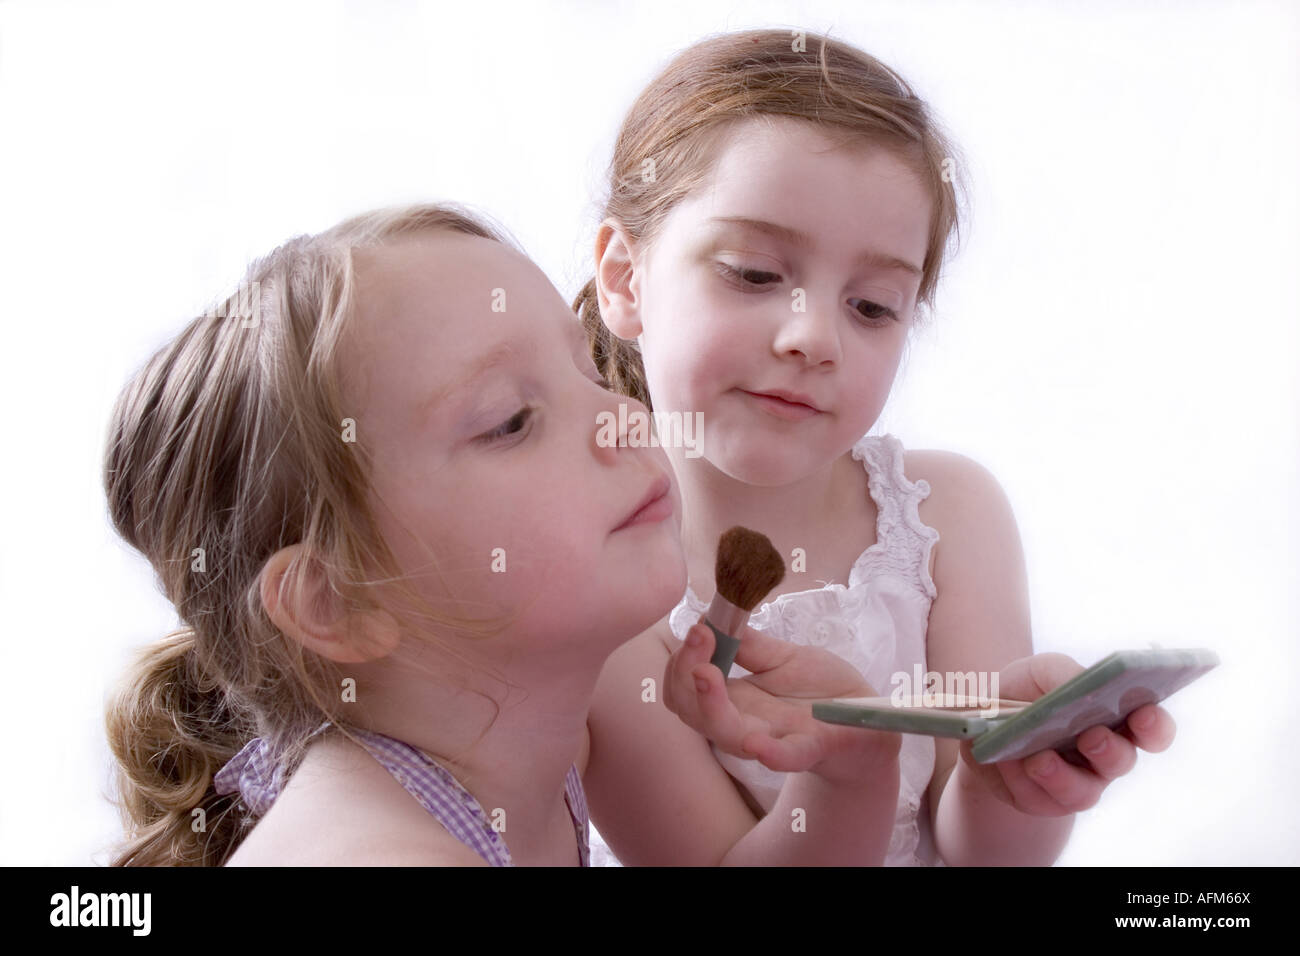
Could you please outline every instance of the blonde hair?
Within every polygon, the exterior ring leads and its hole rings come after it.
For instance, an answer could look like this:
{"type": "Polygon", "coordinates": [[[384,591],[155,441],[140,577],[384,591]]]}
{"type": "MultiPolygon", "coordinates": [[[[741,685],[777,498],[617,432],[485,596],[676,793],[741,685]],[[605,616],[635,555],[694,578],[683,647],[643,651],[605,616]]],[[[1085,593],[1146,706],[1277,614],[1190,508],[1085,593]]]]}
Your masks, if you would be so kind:
{"type": "MultiPolygon", "coordinates": [[[[609,195],[599,219],[612,218],[639,244],[651,244],[674,206],[709,179],[730,126],[756,116],[794,117],[846,135],[844,140],[886,148],[917,175],[934,204],[918,297],[918,326],[923,306],[931,308],[950,238],[958,231],[960,201],[955,187],[965,166],[958,152],[907,83],[885,64],[851,45],[821,35],[818,55],[797,50],[791,30],[748,30],[706,38],[677,55],[636,99],[619,130],[609,171],[609,195]],[[647,160],[652,161],[654,176],[642,176],[647,160]]],[[[601,321],[594,277],[580,291],[571,306],[582,320],[592,358],[612,389],[652,406],[637,343],[615,337],[601,321]]]]}
{"type": "MultiPolygon", "coordinates": [[[[286,571],[286,587],[299,588],[309,563],[320,569],[334,594],[354,608],[375,607],[372,573],[389,583],[398,577],[392,552],[383,540],[368,502],[369,459],[363,443],[342,441],[339,346],[355,304],[354,250],[425,232],[450,231],[494,240],[521,251],[506,231],[468,208],[446,203],[394,207],[357,215],[318,235],[295,237],[251,265],[237,290],[163,346],[126,385],[111,415],[103,482],[116,531],[148,559],[185,626],[143,651],[106,708],[107,737],[117,762],[118,803],[128,834],[112,865],[222,865],[255,821],[238,794],[217,795],[212,776],[253,737],[262,737],[292,765],[300,760],[308,734],[325,720],[342,720],[339,669],[278,632],[261,603],[259,573],[272,554],[298,542],[305,551],[286,571]]],[[[449,624],[473,630],[476,623],[442,617],[449,624]]]]}

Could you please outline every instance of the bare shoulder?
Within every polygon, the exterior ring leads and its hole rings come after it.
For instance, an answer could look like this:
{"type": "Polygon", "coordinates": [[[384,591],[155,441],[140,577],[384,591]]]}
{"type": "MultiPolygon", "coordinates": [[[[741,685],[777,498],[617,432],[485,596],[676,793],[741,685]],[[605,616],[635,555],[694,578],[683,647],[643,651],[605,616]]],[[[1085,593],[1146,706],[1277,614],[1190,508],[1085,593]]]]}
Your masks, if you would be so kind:
{"type": "Polygon", "coordinates": [[[988,469],[977,461],[957,452],[933,449],[921,449],[904,451],[905,475],[913,482],[925,479],[932,492],[921,505],[922,511],[928,507],[939,514],[954,504],[959,507],[975,502],[982,497],[1004,495],[998,481],[988,469]]]}
{"type": "Polygon", "coordinates": [[[324,840],[309,841],[302,837],[289,843],[281,835],[273,839],[254,842],[253,836],[237,849],[226,865],[239,866],[487,866],[486,862],[467,846],[446,834],[444,839],[412,839],[396,834],[369,834],[355,831],[350,833],[338,833],[324,840]]]}
{"type": "Polygon", "coordinates": [[[942,504],[947,489],[952,479],[945,471],[952,466],[947,458],[953,453],[934,450],[904,450],[904,473],[911,482],[926,481],[930,489],[930,494],[918,504],[918,515],[924,523],[939,532],[940,537],[931,550],[929,571],[933,580],[935,574],[938,550],[942,545],[944,536],[943,531],[942,504]]]}
{"type": "Polygon", "coordinates": [[[942,533],[944,525],[955,523],[967,525],[982,518],[1005,526],[1008,521],[1014,524],[1011,502],[1000,482],[988,468],[974,459],[956,452],[931,449],[904,452],[905,472],[910,481],[926,480],[931,492],[918,508],[923,519],[942,533]]]}
{"type": "MultiPolygon", "coordinates": [[[[977,606],[986,614],[999,611],[1019,620],[1025,615],[1021,600],[1027,592],[1022,544],[1012,505],[1000,482],[985,466],[962,454],[939,450],[922,450],[905,452],[905,471],[911,481],[926,480],[932,492],[919,508],[923,520],[940,532],[933,578],[939,593],[932,608],[928,641],[931,651],[946,651],[945,642],[966,633],[966,629],[955,625],[949,633],[946,623],[956,624],[977,606]],[[1016,601],[996,609],[989,607],[989,600],[998,596],[1016,601]]],[[[969,647],[969,635],[960,641],[969,647]]]]}
{"type": "Polygon", "coordinates": [[[432,839],[415,840],[395,834],[367,834],[355,831],[350,833],[337,833],[323,840],[308,840],[301,834],[295,839],[286,839],[287,834],[277,834],[266,839],[257,839],[253,834],[239,847],[225,865],[233,867],[248,866],[486,866],[486,862],[468,847],[446,834],[444,840],[432,839]]]}
{"type": "Polygon", "coordinates": [[[949,523],[948,512],[951,508],[969,507],[969,497],[972,489],[993,480],[992,475],[977,462],[959,453],[934,449],[904,450],[904,473],[911,482],[925,481],[930,489],[929,495],[918,504],[918,514],[923,523],[939,532],[939,539],[930,551],[929,573],[938,586],[939,554],[945,549],[948,536],[946,529],[949,523]]]}
{"type": "MultiPolygon", "coordinates": [[[[988,468],[960,453],[932,450],[905,452],[905,472],[912,481],[927,480],[932,494],[918,509],[923,520],[941,533],[931,571],[937,592],[927,620],[926,655],[928,669],[938,672],[1000,671],[1008,662],[1032,653],[1029,595],[1024,553],[1010,499],[988,468]]],[[[930,789],[931,822],[937,820],[938,805],[946,782],[957,760],[957,742],[936,737],[936,761],[930,789]]]]}
{"type": "Polygon", "coordinates": [[[333,738],[315,743],[276,801],[228,860],[228,866],[475,866],[487,863],[450,833],[365,751],[345,739],[333,738]]]}

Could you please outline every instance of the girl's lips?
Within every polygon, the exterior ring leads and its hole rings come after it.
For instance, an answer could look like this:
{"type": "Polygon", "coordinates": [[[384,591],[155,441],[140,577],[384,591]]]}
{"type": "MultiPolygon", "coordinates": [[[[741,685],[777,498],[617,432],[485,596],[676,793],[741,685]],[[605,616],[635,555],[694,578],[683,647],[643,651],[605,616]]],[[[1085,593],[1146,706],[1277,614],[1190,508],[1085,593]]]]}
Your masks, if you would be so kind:
{"type": "Polygon", "coordinates": [[[612,530],[619,531],[636,525],[659,522],[673,514],[673,502],[670,495],[671,483],[667,477],[661,475],[655,482],[636,510],[621,524],[612,530]]]}
{"type": "Polygon", "coordinates": [[[790,421],[801,421],[822,413],[818,409],[806,404],[788,401],[780,397],[741,390],[745,394],[751,398],[765,411],[777,417],[790,421]]]}
{"type": "Polygon", "coordinates": [[[664,495],[641,509],[628,521],[614,530],[623,530],[640,525],[660,522],[673,514],[673,504],[669,495],[664,495]]]}

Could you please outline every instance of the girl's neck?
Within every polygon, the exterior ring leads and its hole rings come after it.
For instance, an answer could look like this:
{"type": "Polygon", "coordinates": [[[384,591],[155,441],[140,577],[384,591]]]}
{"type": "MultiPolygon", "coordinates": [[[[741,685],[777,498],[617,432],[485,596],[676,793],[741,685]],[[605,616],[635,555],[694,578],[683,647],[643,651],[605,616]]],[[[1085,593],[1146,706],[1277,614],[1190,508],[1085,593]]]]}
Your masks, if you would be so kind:
{"type": "Polygon", "coordinates": [[[702,458],[687,459],[681,450],[669,449],[682,500],[682,538],[688,561],[691,589],[706,601],[713,594],[715,558],[720,535],[732,526],[741,525],[765,534],[788,564],[796,547],[811,555],[844,529],[846,503],[863,496],[866,483],[865,472],[847,452],[820,470],[796,482],[780,486],[757,486],[733,479],[702,458]]]}
{"type": "MultiPolygon", "coordinates": [[[[494,816],[506,825],[503,835],[516,858],[540,854],[554,830],[553,824],[564,797],[566,775],[575,762],[586,726],[586,715],[600,668],[558,661],[546,665],[547,674],[530,673],[525,681],[513,667],[505,673],[517,687],[507,693],[498,682],[486,680],[481,666],[473,668],[441,655],[435,664],[441,679],[434,683],[406,668],[390,668],[384,676],[358,680],[358,700],[364,696],[370,703],[362,710],[361,726],[417,747],[449,771],[476,799],[492,823],[494,816]],[[460,687],[475,688],[502,701],[499,710],[488,697],[460,687]]],[[[491,668],[501,674],[501,662],[492,662],[491,668]]]]}

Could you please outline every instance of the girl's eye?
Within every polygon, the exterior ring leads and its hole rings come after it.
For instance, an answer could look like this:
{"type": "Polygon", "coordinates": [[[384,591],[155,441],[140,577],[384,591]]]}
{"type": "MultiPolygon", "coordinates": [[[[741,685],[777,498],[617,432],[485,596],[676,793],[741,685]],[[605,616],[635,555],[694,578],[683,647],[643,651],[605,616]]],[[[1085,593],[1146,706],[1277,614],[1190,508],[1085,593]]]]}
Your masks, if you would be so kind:
{"type": "Polygon", "coordinates": [[[853,306],[866,318],[874,321],[867,323],[874,325],[886,325],[892,320],[898,320],[898,315],[894,310],[863,299],[849,300],[857,305],[853,306]]]}
{"type": "MultiPolygon", "coordinates": [[[[748,287],[747,291],[756,291],[756,287],[761,287],[781,280],[781,276],[775,273],[741,267],[735,267],[719,262],[717,266],[720,273],[744,287],[748,287]]],[[[855,303],[854,308],[862,314],[864,318],[874,321],[866,323],[872,325],[886,325],[899,319],[896,311],[864,299],[850,300],[855,303]]]]}
{"type": "Polygon", "coordinates": [[[718,271],[731,280],[737,280],[744,286],[761,286],[780,281],[781,276],[775,273],[741,267],[734,267],[720,261],[717,265],[718,271]]]}
{"type": "Polygon", "coordinates": [[[512,417],[495,428],[479,437],[480,441],[487,443],[502,440],[520,432],[530,420],[534,410],[530,405],[518,410],[512,417]]]}

